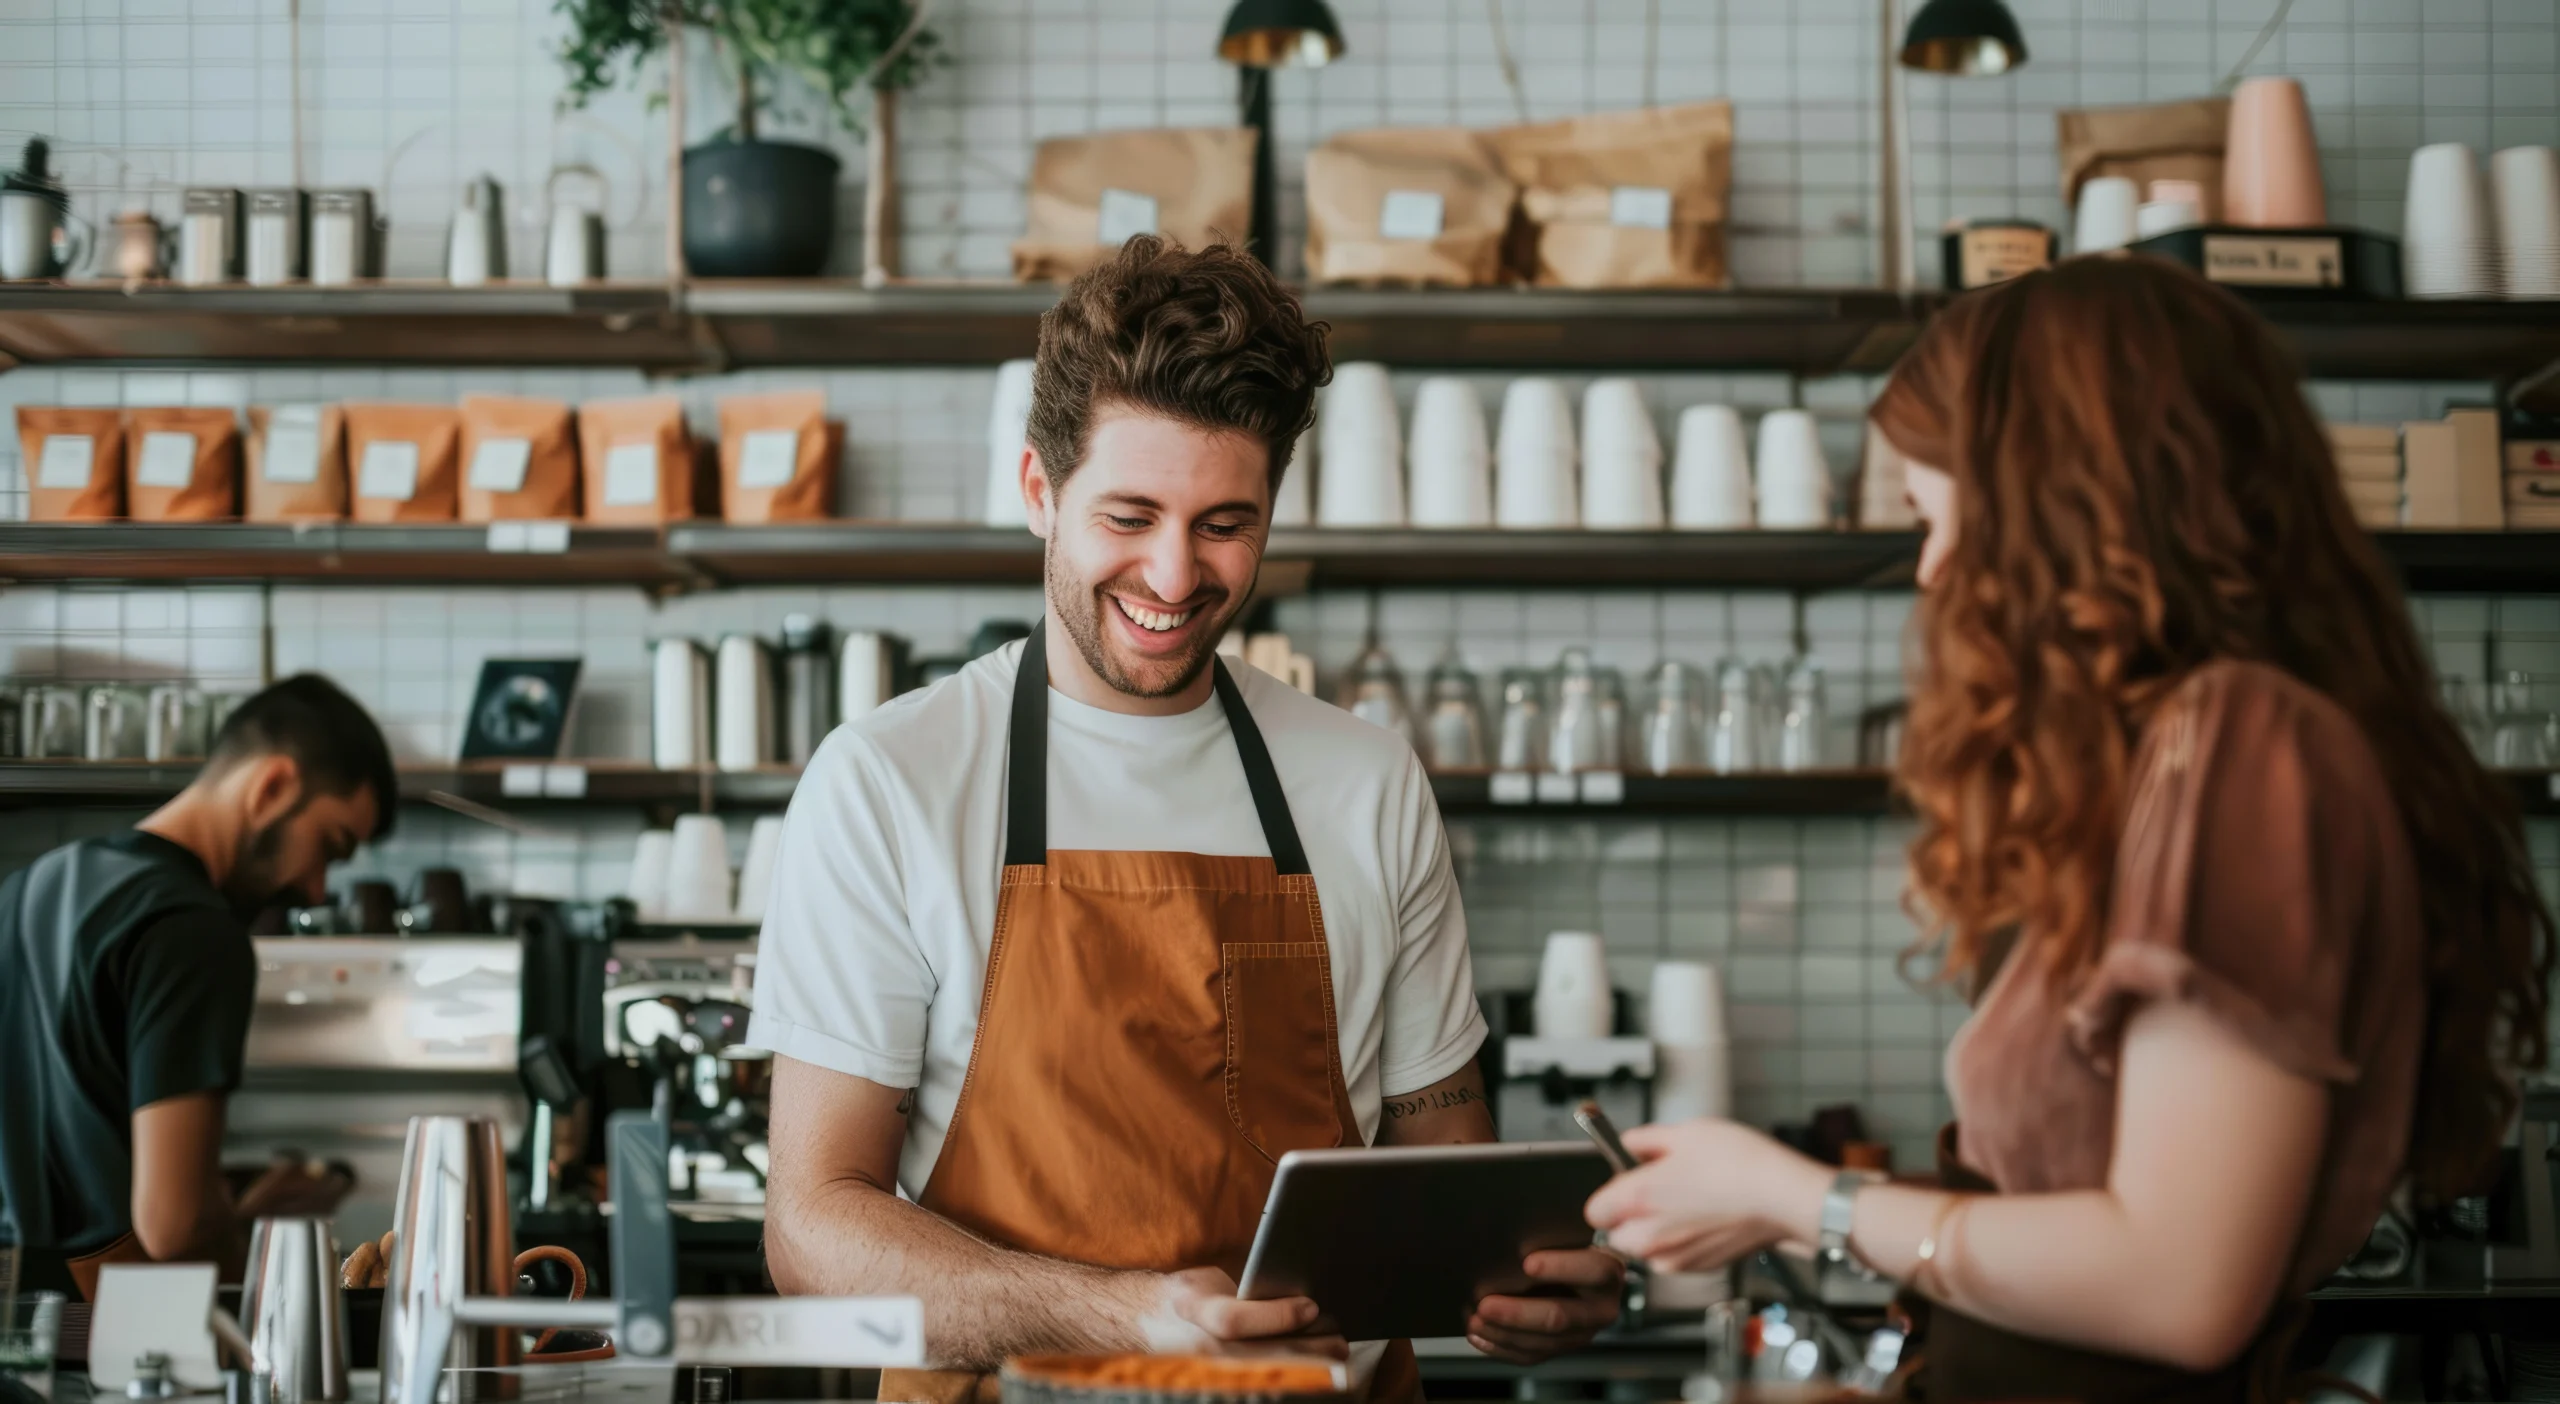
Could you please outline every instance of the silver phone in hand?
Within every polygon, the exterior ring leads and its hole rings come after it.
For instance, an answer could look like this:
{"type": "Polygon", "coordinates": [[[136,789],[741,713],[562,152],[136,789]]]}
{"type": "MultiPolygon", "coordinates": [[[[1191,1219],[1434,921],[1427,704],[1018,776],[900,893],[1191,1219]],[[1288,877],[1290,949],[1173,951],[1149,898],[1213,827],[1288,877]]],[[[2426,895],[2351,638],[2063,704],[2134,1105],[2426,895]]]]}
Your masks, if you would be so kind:
{"type": "Polygon", "coordinates": [[[1638,1169],[1638,1162],[1625,1146],[1617,1130],[1600,1105],[1595,1100],[1586,1100],[1580,1103],[1573,1114],[1574,1122],[1598,1148],[1617,1173],[1625,1173],[1638,1169]]]}

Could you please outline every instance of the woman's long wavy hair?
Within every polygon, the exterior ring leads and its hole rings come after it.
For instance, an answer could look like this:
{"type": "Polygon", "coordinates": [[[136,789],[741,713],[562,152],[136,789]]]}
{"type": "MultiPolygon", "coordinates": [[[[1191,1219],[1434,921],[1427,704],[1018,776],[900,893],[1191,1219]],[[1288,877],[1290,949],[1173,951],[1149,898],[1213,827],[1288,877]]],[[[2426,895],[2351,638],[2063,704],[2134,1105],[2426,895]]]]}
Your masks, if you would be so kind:
{"type": "Polygon", "coordinates": [[[2160,259],[2074,259],[1954,302],[1902,361],[1871,416],[1901,453],[1954,476],[1956,533],[1951,552],[1917,609],[1921,638],[1898,779],[1921,819],[1911,852],[1914,900],[1943,979],[1970,980],[2007,931],[2026,933],[2016,954],[2067,981],[2097,957],[2136,744],[2153,710],[2196,667],[2225,658],[2271,663],[2336,701],[2363,727],[2388,781],[2413,851],[2425,922],[2428,1032],[2408,1166],[2423,1195],[2471,1192],[2489,1171],[2517,1099],[2513,1073],[2544,1065],[2554,925],[2536,890],[2515,799],[2480,766],[2442,704],[2401,595],[2346,499],[2323,429],[2301,392],[2301,368],[2239,299],[2160,259]]]}

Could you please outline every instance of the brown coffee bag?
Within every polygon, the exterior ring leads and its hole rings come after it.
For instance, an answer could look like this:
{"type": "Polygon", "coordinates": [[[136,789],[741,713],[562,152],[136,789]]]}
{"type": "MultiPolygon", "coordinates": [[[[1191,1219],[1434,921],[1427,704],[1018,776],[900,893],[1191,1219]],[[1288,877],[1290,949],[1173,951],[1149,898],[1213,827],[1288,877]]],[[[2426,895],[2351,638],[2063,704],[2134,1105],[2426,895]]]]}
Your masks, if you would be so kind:
{"type": "Polygon", "coordinates": [[[2147,200],[2150,182],[2161,179],[2194,180],[2202,189],[2207,224],[2220,219],[2225,142],[2231,105],[2227,97],[2207,97],[2158,104],[2058,111],[2056,118],[2062,188],[2066,207],[2076,209],[2080,188],[2089,178],[2119,175],[2133,180],[2141,197],[2147,200]]]}
{"type": "Polygon", "coordinates": [[[342,409],[335,405],[251,406],[245,477],[246,518],[251,521],[272,522],[345,520],[349,509],[349,482],[342,409]]]}
{"type": "Polygon", "coordinates": [[[113,521],[123,517],[125,502],[124,438],[122,412],[109,408],[19,406],[16,412],[31,522],[113,521]]]}
{"type": "Polygon", "coordinates": [[[1014,276],[1021,281],[1067,280],[1107,259],[1134,234],[1158,234],[1194,250],[1216,242],[1242,242],[1250,233],[1256,134],[1250,127],[1117,131],[1048,139],[1038,146],[1029,180],[1027,229],[1012,247],[1014,276]]]}
{"type": "Polygon", "coordinates": [[[127,411],[127,512],[134,521],[225,521],[239,518],[241,481],[240,440],[236,413],[230,408],[188,407],[145,407],[127,411]]]}
{"type": "Polygon", "coordinates": [[[824,393],[812,390],[725,397],[719,402],[721,514],[728,522],[753,524],[828,519],[832,514],[842,429],[826,419],[824,393]]]}
{"type": "Polygon", "coordinates": [[[584,402],[577,410],[577,425],[583,457],[583,515],[588,522],[633,525],[656,525],[692,518],[696,510],[694,487],[695,456],[680,400],[665,396],[584,402]]]}
{"type": "Polygon", "coordinates": [[[1731,104],[1716,102],[1602,113],[1497,130],[1486,136],[1507,174],[1521,189],[1521,212],[1530,232],[1518,276],[1539,286],[1583,288],[1722,287],[1729,283],[1725,249],[1733,138],[1731,104]]]}
{"type": "Polygon", "coordinates": [[[469,523],[525,519],[575,519],[579,514],[580,459],[570,406],[558,401],[504,396],[466,395],[459,408],[459,517],[469,523]]]}
{"type": "Polygon", "coordinates": [[[1517,192],[1480,134],[1458,128],[1398,128],[1339,133],[1308,154],[1305,171],[1308,228],[1306,259],[1310,282],[1376,285],[1482,286],[1503,280],[1503,246],[1517,192]]]}
{"type": "Polygon", "coordinates": [[[348,403],[343,407],[353,520],[369,523],[453,521],[457,513],[459,415],[450,407],[433,405],[348,403]]]}

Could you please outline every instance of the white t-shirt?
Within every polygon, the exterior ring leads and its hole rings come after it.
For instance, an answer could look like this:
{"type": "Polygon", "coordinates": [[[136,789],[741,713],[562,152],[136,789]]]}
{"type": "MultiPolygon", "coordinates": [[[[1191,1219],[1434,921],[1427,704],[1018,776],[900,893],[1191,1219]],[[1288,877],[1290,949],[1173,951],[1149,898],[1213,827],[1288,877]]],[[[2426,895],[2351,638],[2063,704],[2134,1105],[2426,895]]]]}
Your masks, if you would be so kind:
{"type": "MultiPolygon", "coordinates": [[[[750,1045],[918,1095],[899,1169],[903,1189],[919,1196],[940,1151],[974,1044],[1002,864],[1007,719],[1021,647],[1016,643],[832,733],[810,763],[787,815],[760,944],[750,1045]]],[[[1462,906],[1435,800],[1416,755],[1396,736],[1230,659],[1229,666],[1271,753],[1316,883],[1330,955],[1344,1075],[1365,1141],[1375,1141],[1383,1098],[1424,1088],[1462,1069],[1486,1035],[1475,997],[1462,906]]],[[[1059,850],[1167,851],[1269,856],[1226,719],[1215,697],[1181,716],[1130,716],[1077,703],[1051,688],[1048,705],[1048,846],[1059,850]]]]}

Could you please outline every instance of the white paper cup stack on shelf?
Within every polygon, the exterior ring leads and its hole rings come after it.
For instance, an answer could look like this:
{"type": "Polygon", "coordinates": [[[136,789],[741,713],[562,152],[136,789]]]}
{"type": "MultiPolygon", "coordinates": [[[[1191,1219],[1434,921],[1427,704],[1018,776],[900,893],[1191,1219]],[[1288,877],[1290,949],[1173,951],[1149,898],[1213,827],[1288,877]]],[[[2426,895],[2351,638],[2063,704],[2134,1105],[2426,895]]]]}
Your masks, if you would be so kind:
{"type": "Polygon", "coordinates": [[[779,815],[765,815],[757,818],[751,830],[745,860],[741,869],[736,896],[736,915],[741,921],[760,922],[765,917],[782,835],[783,818],[779,815]]]}
{"type": "Polygon", "coordinates": [[[1730,405],[1697,405],[1684,410],[1679,420],[1671,491],[1671,525],[1684,530],[1737,530],[1754,526],[1752,467],[1740,415],[1730,405]]]}
{"type": "Polygon", "coordinates": [[[1640,386],[1633,379],[1610,377],[1593,381],[1585,393],[1582,427],[1582,526],[1597,530],[1656,530],[1664,525],[1661,445],[1640,386]]]}
{"type": "Polygon", "coordinates": [[[1314,486],[1320,472],[1319,447],[1321,424],[1320,420],[1300,436],[1274,496],[1272,525],[1281,528],[1305,528],[1313,523],[1314,486]]]}
{"type": "Polygon", "coordinates": [[[2400,524],[2403,489],[2399,426],[2395,424],[2330,424],[2326,429],[2343,488],[2360,523],[2369,528],[2390,528],[2400,524]]]}
{"type": "Polygon", "coordinates": [[[2474,299],[2499,295],[2498,253],[2482,180],[2471,149],[2460,143],[2441,143],[2422,147],[2413,154],[2406,196],[2402,252],[2404,292],[2413,299],[2474,299]]]}
{"type": "Polygon", "coordinates": [[[1648,1032],[1656,1046],[1656,1080],[1653,1088],[1655,1121],[1664,1122],[1731,1115],[1730,1037],[1720,971],[1704,962],[1664,961],[1654,966],[1648,1000],[1648,1032]]]}
{"type": "Polygon", "coordinates": [[[1317,488],[1317,526],[1328,528],[1391,528],[1405,525],[1406,512],[1399,417],[1387,368],[1374,362],[1354,362],[1337,367],[1333,381],[1323,397],[1319,450],[1324,467],[1317,488]]]}
{"type": "Polygon", "coordinates": [[[1787,409],[1767,412],[1759,422],[1756,459],[1758,519],[1763,528],[1797,530],[1824,529],[1832,525],[1830,470],[1813,416],[1805,410],[1787,409]]]}
{"type": "Polygon", "coordinates": [[[640,921],[651,922],[662,920],[666,912],[674,839],[673,831],[665,829],[644,830],[637,838],[626,894],[636,907],[640,921]]]}
{"type": "Polygon", "coordinates": [[[673,638],[659,640],[653,650],[652,707],[652,762],[660,769],[692,769],[710,764],[712,747],[709,661],[700,646],[691,639],[673,638]]]}
{"type": "Polygon", "coordinates": [[[1020,485],[1020,472],[1032,399],[1034,361],[1025,358],[1004,362],[997,370],[987,432],[987,465],[984,522],[995,527],[1027,526],[1028,516],[1020,485]]]}
{"type": "Polygon", "coordinates": [[[844,634],[839,648],[837,697],[840,723],[853,723],[889,700],[894,691],[893,656],[887,637],[874,631],[849,631],[844,634]]]}
{"type": "Polygon", "coordinates": [[[1603,939],[1594,933],[1556,932],[1546,938],[1532,1008],[1534,1034],[1541,1039],[1606,1039],[1614,1032],[1614,1003],[1603,939]]]}
{"type": "Polygon", "coordinates": [[[771,653],[762,639],[746,634],[732,634],[722,637],[716,659],[717,716],[715,762],[723,771],[748,771],[770,764],[775,752],[775,691],[771,653]]]}
{"type": "Polygon", "coordinates": [[[2525,146],[2503,149],[2492,156],[2490,172],[2502,261],[2503,285],[2506,297],[2522,299],[2560,299],[2560,151],[2548,146],[2525,146]]]}
{"type": "Polygon", "coordinates": [[[1471,383],[1454,377],[1431,377],[1417,388],[1407,457],[1410,479],[1410,519],[1415,527],[1477,530],[1492,525],[1492,460],[1483,407],[1471,383]]]}
{"type": "Polygon", "coordinates": [[[2089,254],[2121,248],[2135,239],[2137,211],[2142,199],[2135,181],[2122,176],[2099,176],[2082,183],[2075,214],[2073,249],[2076,254],[2089,254]]]}
{"type": "Polygon", "coordinates": [[[1524,530],[1569,529],[1580,523],[1580,489],[1577,473],[1578,443],[1571,403],[1561,383],[1542,377],[1524,377],[1511,381],[1504,394],[1496,446],[1496,523],[1500,528],[1524,530]]]}
{"type": "Polygon", "coordinates": [[[734,898],[725,823],[715,815],[685,815],[678,818],[672,834],[667,869],[664,915],[670,921],[728,921],[734,914],[734,898]]]}

